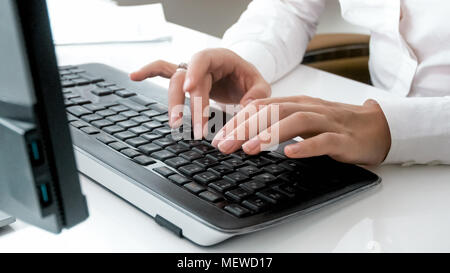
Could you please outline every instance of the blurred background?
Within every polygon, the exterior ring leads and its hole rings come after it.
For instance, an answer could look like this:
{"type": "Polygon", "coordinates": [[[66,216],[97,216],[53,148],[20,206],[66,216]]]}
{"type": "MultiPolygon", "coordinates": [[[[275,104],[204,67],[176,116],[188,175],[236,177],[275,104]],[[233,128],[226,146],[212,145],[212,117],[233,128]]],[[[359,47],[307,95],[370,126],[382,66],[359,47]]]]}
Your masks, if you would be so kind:
{"type": "MultiPolygon", "coordinates": [[[[221,37],[228,27],[238,20],[239,16],[247,7],[251,0],[158,0],[112,0],[122,6],[141,5],[155,3],[161,3],[163,7],[165,16],[167,21],[181,25],[204,32],[217,37],[221,37]]],[[[321,18],[317,33],[355,33],[368,34],[367,30],[350,24],[345,21],[341,18],[339,0],[327,0],[326,9],[321,18]]]]}

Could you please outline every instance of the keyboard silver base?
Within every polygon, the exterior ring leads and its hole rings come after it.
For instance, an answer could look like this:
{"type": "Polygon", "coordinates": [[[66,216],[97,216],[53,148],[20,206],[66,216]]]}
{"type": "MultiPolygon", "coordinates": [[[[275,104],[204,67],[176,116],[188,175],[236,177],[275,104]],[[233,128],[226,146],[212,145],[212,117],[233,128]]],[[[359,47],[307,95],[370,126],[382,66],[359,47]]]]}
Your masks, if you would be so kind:
{"type": "Polygon", "coordinates": [[[225,233],[214,229],[202,223],[190,216],[188,212],[182,208],[175,205],[163,197],[143,186],[141,188],[138,183],[133,183],[130,178],[108,166],[104,163],[95,159],[82,150],[75,147],[75,153],[78,169],[82,173],[129,202],[153,218],[159,215],[173,224],[182,229],[182,235],[187,239],[201,246],[212,246],[238,234],[225,233]]]}

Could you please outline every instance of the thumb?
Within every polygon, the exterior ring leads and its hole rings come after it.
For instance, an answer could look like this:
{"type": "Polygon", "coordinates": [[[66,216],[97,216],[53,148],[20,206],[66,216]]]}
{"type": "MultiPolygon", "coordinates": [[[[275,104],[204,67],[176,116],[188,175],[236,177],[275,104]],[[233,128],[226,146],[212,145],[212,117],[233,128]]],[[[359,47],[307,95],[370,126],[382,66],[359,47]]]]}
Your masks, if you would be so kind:
{"type": "Polygon", "coordinates": [[[253,101],[257,99],[262,99],[267,98],[271,96],[271,90],[270,85],[264,82],[255,85],[248,90],[242,98],[240,102],[241,105],[245,107],[247,105],[253,101]]]}

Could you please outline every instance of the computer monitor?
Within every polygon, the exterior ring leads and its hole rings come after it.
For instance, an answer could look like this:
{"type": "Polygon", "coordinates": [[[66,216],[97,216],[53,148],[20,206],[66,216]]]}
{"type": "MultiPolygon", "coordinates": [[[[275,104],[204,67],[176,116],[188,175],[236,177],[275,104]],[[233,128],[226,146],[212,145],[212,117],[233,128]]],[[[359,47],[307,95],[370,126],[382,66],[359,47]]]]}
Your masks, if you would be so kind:
{"type": "Polygon", "coordinates": [[[0,7],[0,206],[0,210],[31,224],[56,233],[80,223],[88,217],[86,200],[81,191],[64,105],[55,53],[52,39],[45,0],[0,0],[0,7]]]}

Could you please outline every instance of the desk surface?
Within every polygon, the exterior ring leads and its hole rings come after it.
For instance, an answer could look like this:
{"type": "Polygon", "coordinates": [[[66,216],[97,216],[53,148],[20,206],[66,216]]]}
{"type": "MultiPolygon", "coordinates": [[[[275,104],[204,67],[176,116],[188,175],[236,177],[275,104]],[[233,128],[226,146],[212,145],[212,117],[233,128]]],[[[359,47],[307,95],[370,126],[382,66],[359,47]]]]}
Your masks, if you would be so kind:
{"type": "MultiPolygon", "coordinates": [[[[418,251],[431,252],[450,251],[450,218],[448,212],[450,205],[450,166],[383,166],[372,170],[383,178],[382,185],[374,190],[349,198],[307,216],[273,228],[229,240],[221,244],[207,248],[200,247],[177,237],[157,224],[148,216],[87,178],[81,177],[83,191],[86,195],[90,212],[89,220],[56,236],[19,221],[4,229],[0,229],[0,252],[188,252],[377,252],[418,251]]],[[[219,46],[219,39],[175,25],[170,25],[170,31],[173,38],[171,42],[136,44],[81,46],[68,46],[56,48],[60,65],[101,62],[129,72],[155,59],[165,59],[176,63],[188,60],[193,53],[204,48],[219,46]]],[[[359,103],[370,97],[388,96],[389,94],[377,89],[304,66],[300,66],[273,86],[274,96],[284,96],[304,94],[342,102],[359,103]]],[[[167,87],[168,80],[154,79],[156,83],[167,87]]]]}

